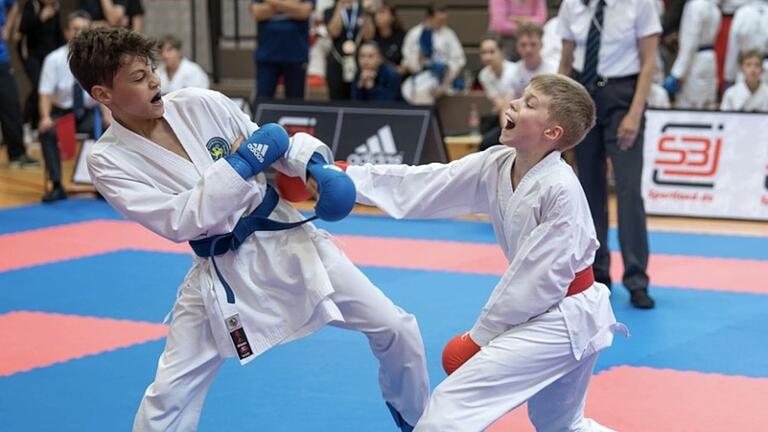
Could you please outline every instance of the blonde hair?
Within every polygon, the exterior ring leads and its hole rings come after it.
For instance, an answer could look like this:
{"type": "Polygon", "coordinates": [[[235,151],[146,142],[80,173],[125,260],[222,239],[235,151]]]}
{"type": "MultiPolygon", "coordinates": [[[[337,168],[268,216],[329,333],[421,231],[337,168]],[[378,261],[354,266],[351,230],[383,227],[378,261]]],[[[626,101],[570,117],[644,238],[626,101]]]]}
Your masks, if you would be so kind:
{"type": "Polygon", "coordinates": [[[563,128],[563,134],[556,144],[556,149],[564,151],[576,146],[586,135],[595,123],[596,111],[594,102],[589,94],[583,86],[574,80],[563,75],[553,74],[542,74],[534,77],[530,83],[531,87],[549,98],[548,113],[550,121],[563,128]]]}

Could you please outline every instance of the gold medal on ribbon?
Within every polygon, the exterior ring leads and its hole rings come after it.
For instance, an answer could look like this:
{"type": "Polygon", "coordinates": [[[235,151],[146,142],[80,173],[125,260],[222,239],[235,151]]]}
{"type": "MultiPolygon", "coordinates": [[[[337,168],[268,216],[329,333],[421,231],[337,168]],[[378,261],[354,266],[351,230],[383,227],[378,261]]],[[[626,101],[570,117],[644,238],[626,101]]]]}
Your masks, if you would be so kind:
{"type": "Polygon", "coordinates": [[[351,55],[355,53],[357,47],[354,41],[350,40],[346,40],[342,45],[342,49],[343,53],[347,55],[351,55]]]}

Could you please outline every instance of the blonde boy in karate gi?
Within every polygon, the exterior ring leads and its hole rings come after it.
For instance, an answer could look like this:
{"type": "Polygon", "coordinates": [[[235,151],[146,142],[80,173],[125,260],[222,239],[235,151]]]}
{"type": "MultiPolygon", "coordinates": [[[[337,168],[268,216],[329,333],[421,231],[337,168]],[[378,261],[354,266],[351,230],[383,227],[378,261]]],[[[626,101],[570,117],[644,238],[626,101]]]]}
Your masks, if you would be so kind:
{"type": "Polygon", "coordinates": [[[615,320],[606,286],[594,282],[592,267],[598,244],[586,197],[574,172],[560,154],[578,144],[595,123],[595,106],[583,86],[562,75],[545,74],[534,77],[521,98],[512,101],[505,113],[506,123],[499,138],[502,144],[446,164],[435,163],[421,166],[381,165],[349,166],[346,171],[356,185],[358,202],[376,206],[396,218],[443,218],[476,213],[489,214],[497,240],[508,260],[508,267],[470,331],[450,341],[444,353],[444,364],[451,375],[435,388],[426,410],[414,430],[420,432],[480,432],[502,416],[527,401],[530,419],[538,431],[603,431],[608,429],[582,416],[587,388],[599,352],[612,344],[614,331],[626,332],[626,328],[615,320]]]}
{"type": "MultiPolygon", "coordinates": [[[[115,120],[88,155],[88,167],[96,188],[122,215],[175,242],[190,242],[197,256],[180,287],[165,348],[160,358],[154,381],[147,389],[134,421],[133,431],[195,431],[207,390],[227,357],[237,356],[244,365],[269,348],[310,334],[327,324],[363,332],[380,364],[379,380],[382,394],[400,429],[407,430],[418,420],[426,404],[429,390],[423,345],[415,318],[395,305],[358,270],[325,233],[308,223],[284,230],[280,226],[301,224],[302,216],[268,187],[261,171],[271,165],[282,172],[306,179],[307,171],[320,183],[320,195],[332,193],[352,182],[322,161],[332,158],[328,147],[307,134],[296,134],[289,143],[286,132],[274,124],[259,128],[224,95],[201,89],[183,89],[160,98],[160,81],[154,69],[154,43],[145,37],[127,30],[102,28],[83,32],[71,42],[69,66],[84,89],[110,109],[115,120]],[[252,231],[250,223],[265,229],[252,231]]],[[[334,212],[333,199],[328,207],[315,209],[334,212]]],[[[346,216],[351,205],[334,218],[346,216]]]]}

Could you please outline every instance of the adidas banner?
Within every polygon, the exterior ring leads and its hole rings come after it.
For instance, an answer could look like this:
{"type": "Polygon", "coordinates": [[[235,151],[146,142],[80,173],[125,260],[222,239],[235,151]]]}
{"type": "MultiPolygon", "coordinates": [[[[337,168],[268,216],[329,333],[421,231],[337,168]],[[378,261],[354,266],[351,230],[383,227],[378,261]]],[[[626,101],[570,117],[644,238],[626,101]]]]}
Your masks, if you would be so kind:
{"type": "Polygon", "coordinates": [[[412,165],[448,161],[441,130],[433,107],[377,103],[367,103],[356,105],[351,101],[343,104],[306,102],[276,101],[271,100],[255,104],[254,119],[258,124],[274,122],[284,126],[290,135],[298,132],[305,132],[317,137],[331,147],[337,160],[345,160],[352,164],[408,164],[412,165]]]}
{"type": "Polygon", "coordinates": [[[644,165],[642,183],[647,214],[768,220],[768,137],[761,132],[768,129],[768,114],[703,111],[662,110],[647,110],[644,140],[644,165]]]}

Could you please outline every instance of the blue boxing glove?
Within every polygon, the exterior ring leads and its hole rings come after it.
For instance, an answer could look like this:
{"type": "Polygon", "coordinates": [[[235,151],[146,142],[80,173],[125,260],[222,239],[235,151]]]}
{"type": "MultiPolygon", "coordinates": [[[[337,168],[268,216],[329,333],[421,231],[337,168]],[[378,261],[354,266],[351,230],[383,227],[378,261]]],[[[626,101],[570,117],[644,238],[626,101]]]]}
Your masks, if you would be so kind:
{"type": "Polygon", "coordinates": [[[663,82],[663,86],[670,96],[674,96],[678,92],[680,88],[680,83],[679,79],[672,75],[668,75],[663,82]]]}
{"type": "Polygon", "coordinates": [[[227,162],[237,171],[243,179],[247,179],[263,171],[277,160],[284,156],[288,149],[289,145],[289,137],[284,128],[275,123],[269,123],[261,126],[258,130],[254,131],[250,137],[240,145],[236,152],[226,157],[227,162]]]}
{"type": "Polygon", "coordinates": [[[307,170],[309,174],[317,183],[318,197],[315,207],[315,213],[320,219],[331,222],[341,220],[349,214],[355,205],[356,189],[352,179],[340,168],[333,164],[328,164],[319,153],[314,153],[308,163],[307,170]]]}

